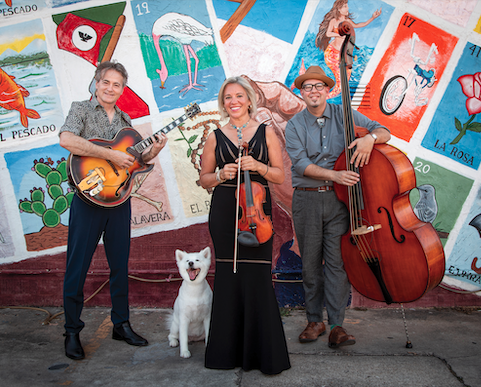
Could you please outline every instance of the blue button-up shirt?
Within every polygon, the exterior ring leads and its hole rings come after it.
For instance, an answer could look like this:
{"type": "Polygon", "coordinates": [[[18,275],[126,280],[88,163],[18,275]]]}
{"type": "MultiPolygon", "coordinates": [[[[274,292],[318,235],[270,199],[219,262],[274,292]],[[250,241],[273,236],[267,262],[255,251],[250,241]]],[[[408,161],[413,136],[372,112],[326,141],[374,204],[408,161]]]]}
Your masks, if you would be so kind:
{"type": "MultiPolygon", "coordinates": [[[[333,181],[320,181],[304,175],[304,172],[308,165],[314,164],[326,169],[333,169],[336,160],[345,148],[343,116],[343,110],[342,105],[336,105],[327,103],[323,116],[325,125],[321,126],[318,122],[318,117],[314,116],[306,109],[297,114],[287,123],[285,131],[286,143],[286,148],[292,163],[292,183],[293,187],[309,187],[313,188],[326,185],[333,185],[333,181]]],[[[366,128],[370,132],[377,128],[386,128],[375,121],[371,120],[357,111],[353,110],[354,125],[366,128]]]]}

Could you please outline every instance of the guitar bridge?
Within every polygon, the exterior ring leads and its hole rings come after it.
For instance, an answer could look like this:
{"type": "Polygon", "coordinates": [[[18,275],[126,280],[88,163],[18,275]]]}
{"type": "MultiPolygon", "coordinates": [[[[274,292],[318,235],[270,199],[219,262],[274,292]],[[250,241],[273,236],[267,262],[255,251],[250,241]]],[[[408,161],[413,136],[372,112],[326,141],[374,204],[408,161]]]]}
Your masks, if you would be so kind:
{"type": "Polygon", "coordinates": [[[104,175],[99,168],[95,168],[94,170],[90,170],[85,178],[78,183],[78,189],[83,192],[88,191],[90,196],[94,196],[103,190],[103,183],[106,179],[104,175]]]}

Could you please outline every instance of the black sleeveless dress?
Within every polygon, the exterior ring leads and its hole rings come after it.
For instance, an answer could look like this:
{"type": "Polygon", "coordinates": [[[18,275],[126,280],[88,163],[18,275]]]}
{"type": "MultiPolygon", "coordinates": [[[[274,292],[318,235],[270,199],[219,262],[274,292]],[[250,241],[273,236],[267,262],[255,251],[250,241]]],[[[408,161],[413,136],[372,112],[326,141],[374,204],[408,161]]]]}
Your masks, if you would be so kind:
{"type": "MultiPolygon", "coordinates": [[[[209,217],[209,230],[213,241],[216,260],[212,315],[208,342],[205,357],[205,367],[216,369],[231,369],[241,366],[245,371],[257,369],[266,374],[277,374],[289,368],[290,364],[284,332],[277,302],[272,284],[271,270],[272,258],[272,239],[258,247],[238,246],[237,273],[233,272],[234,243],[235,239],[236,191],[236,179],[222,184],[214,189],[209,217]]],[[[218,128],[215,132],[217,142],[216,151],[217,165],[221,168],[227,163],[233,163],[238,156],[238,148],[218,128]]],[[[268,158],[264,124],[258,127],[256,133],[249,143],[250,155],[267,165],[268,158]]],[[[263,184],[266,189],[266,201],[264,211],[266,215],[271,215],[271,200],[266,180],[257,173],[251,172],[251,180],[263,184]]]]}

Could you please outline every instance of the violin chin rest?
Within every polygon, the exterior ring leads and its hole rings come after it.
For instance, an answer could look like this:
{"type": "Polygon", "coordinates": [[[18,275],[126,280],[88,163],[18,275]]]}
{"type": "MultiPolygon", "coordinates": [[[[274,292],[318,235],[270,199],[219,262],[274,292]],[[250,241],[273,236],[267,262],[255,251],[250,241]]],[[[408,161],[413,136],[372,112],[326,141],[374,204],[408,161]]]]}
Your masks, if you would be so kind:
{"type": "Polygon", "coordinates": [[[239,231],[238,236],[238,240],[239,244],[240,244],[247,247],[258,247],[259,243],[255,235],[247,231],[239,231]]]}

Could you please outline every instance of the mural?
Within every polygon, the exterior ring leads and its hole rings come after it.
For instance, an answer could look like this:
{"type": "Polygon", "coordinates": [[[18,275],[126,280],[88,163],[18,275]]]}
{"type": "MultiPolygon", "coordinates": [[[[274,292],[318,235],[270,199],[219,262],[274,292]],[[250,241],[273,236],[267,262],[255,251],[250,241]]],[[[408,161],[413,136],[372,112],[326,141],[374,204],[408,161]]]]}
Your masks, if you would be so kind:
{"type": "Polygon", "coordinates": [[[383,2],[369,0],[362,3],[343,0],[332,2],[320,2],[316,10],[285,82],[296,94],[300,95],[299,91],[294,88],[294,81],[297,76],[305,72],[308,67],[314,65],[320,65],[327,75],[336,80],[336,84],[330,94],[330,103],[341,104],[339,73],[339,50],[343,40],[334,29],[337,20],[347,20],[354,26],[356,46],[353,67],[349,74],[350,88],[354,91],[358,87],[364,71],[371,57],[375,47],[388,21],[393,8],[383,2]]]}
{"type": "MultiPolygon", "coordinates": [[[[15,246],[12,235],[7,213],[5,206],[1,205],[0,208],[0,215],[3,220],[0,224],[0,258],[7,257],[11,257],[15,255],[15,246]]],[[[5,189],[0,186],[0,200],[3,204],[6,194],[4,193],[5,189]]]]}
{"type": "MultiPolygon", "coordinates": [[[[58,133],[72,101],[90,99],[94,92],[94,68],[102,61],[117,60],[126,66],[130,81],[118,105],[134,119],[132,125],[145,139],[181,116],[189,105],[196,102],[202,111],[168,132],[168,144],[157,158],[151,171],[135,179],[132,194],[132,238],[169,232],[173,241],[182,228],[201,224],[206,230],[211,193],[198,185],[203,148],[208,134],[222,125],[217,108],[218,91],[226,76],[243,75],[255,89],[259,106],[257,120],[273,127],[282,145],[286,182],[271,189],[274,200],[275,242],[273,268],[277,279],[299,279],[301,264],[290,218],[291,198],[290,161],[284,148],[285,123],[305,106],[292,82],[311,65],[320,65],[330,77],[338,79],[337,51],[342,40],[336,32],[337,24],[345,19],[353,25],[356,36],[353,67],[349,75],[353,107],[391,129],[392,143],[408,156],[416,173],[417,187],[408,194],[415,213],[421,220],[432,223],[446,248],[446,282],[464,289],[480,288],[481,196],[480,151],[480,98],[481,17],[477,0],[403,0],[386,2],[377,0],[131,0],[108,2],[100,1],[50,0],[46,1],[8,0],[0,2],[0,202],[0,265],[48,256],[65,250],[72,188],[68,185],[65,166],[69,154],[58,145],[58,133]]],[[[302,287],[276,283],[276,293],[282,305],[302,304],[302,287]]],[[[132,252],[130,261],[150,259],[144,253],[132,252]]],[[[341,104],[339,92],[334,88],[329,102],[341,104]]]]}
{"type": "Polygon", "coordinates": [[[454,248],[450,256],[447,260],[446,267],[446,275],[460,280],[470,285],[476,289],[480,287],[481,283],[481,191],[477,191],[476,199],[471,208],[466,219],[463,223],[454,248]]]}
{"type": "Polygon", "coordinates": [[[473,12],[477,2],[477,0],[447,0],[440,2],[436,0],[408,0],[408,2],[424,9],[435,15],[460,26],[466,27],[472,12],[473,12]]]}
{"type": "Polygon", "coordinates": [[[24,19],[30,17],[37,17],[39,13],[48,7],[46,2],[33,2],[29,0],[5,0],[0,3],[0,11],[1,9],[0,17],[7,20],[12,19],[24,19]]]}
{"type": "Polygon", "coordinates": [[[413,166],[416,176],[416,190],[412,190],[410,194],[410,199],[416,216],[423,221],[431,223],[437,232],[443,243],[445,245],[455,224],[457,219],[461,213],[462,207],[473,185],[473,181],[455,172],[442,167],[437,164],[422,158],[416,157],[413,162],[413,166]]]}
{"type": "MultiPolygon", "coordinates": [[[[53,20],[57,25],[56,31],[58,48],[79,56],[95,66],[100,62],[110,61],[121,35],[125,21],[123,13],[126,3],[122,2],[51,16],[53,20]]],[[[149,114],[149,107],[128,85],[116,104],[133,119],[141,117],[149,114]]],[[[94,96],[95,84],[93,78],[89,88],[90,93],[94,96]]]]}
{"type": "Polygon", "coordinates": [[[217,20],[226,56],[226,67],[230,69],[231,75],[239,75],[244,74],[257,81],[269,81],[282,79],[283,70],[290,54],[294,48],[293,44],[308,0],[285,0],[281,3],[267,0],[253,0],[243,1],[241,6],[236,2],[221,0],[212,0],[216,12],[217,20]]]}
{"type": "Polygon", "coordinates": [[[26,241],[27,251],[36,251],[66,244],[68,228],[68,209],[72,200],[73,194],[67,183],[66,158],[65,150],[57,144],[45,147],[10,153],[4,155],[10,175],[16,177],[12,182],[26,241]]]}
{"type": "Polygon", "coordinates": [[[165,1],[161,2],[151,1],[133,1],[131,4],[148,78],[150,79],[155,99],[160,110],[170,110],[174,108],[185,106],[187,101],[200,103],[216,99],[217,93],[225,77],[224,73],[214,40],[214,34],[205,4],[193,1],[165,1]]]}
{"type": "Polygon", "coordinates": [[[480,72],[477,72],[481,64],[480,52],[481,47],[472,43],[468,42],[465,47],[454,72],[452,79],[435,114],[422,143],[424,147],[454,160],[467,167],[478,169],[480,164],[481,124],[476,116],[481,112],[481,98],[480,91],[481,85],[480,72]]]}
{"type": "Polygon", "coordinates": [[[63,124],[63,119],[55,76],[47,50],[46,40],[41,21],[37,19],[27,23],[22,23],[0,29],[0,147],[6,146],[10,147],[24,141],[37,141],[41,138],[50,137],[57,134],[58,128],[63,124]]]}
{"type": "Polygon", "coordinates": [[[457,42],[456,38],[406,12],[402,17],[397,30],[389,47],[386,51],[370,81],[371,99],[372,103],[370,107],[359,107],[359,111],[389,128],[392,134],[401,139],[409,141],[422,117],[442,75],[453,49],[457,42]]]}

